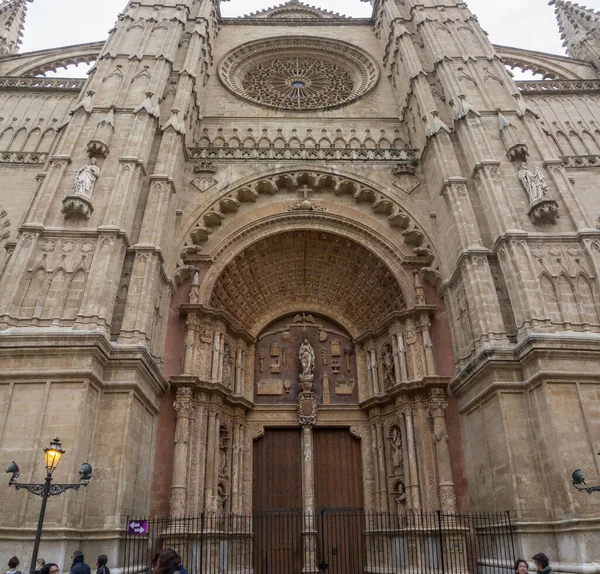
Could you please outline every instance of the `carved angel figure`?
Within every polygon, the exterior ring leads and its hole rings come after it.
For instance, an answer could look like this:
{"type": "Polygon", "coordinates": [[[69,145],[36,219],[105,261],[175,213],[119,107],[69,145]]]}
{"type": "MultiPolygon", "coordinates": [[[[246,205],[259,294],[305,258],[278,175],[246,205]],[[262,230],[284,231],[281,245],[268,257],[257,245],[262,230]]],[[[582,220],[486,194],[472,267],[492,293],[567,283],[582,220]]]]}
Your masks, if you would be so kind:
{"type": "Polygon", "coordinates": [[[299,358],[301,366],[301,375],[314,375],[315,357],[314,351],[308,340],[309,339],[304,338],[302,344],[299,349],[299,358]]]}
{"type": "Polygon", "coordinates": [[[77,174],[75,180],[76,195],[82,195],[88,198],[91,198],[93,191],[94,185],[100,174],[100,170],[98,166],[95,158],[91,158],[90,163],[80,169],[77,174]]]}
{"type": "Polygon", "coordinates": [[[532,171],[529,168],[527,163],[523,162],[520,167],[518,172],[518,176],[528,195],[531,203],[533,203],[543,198],[547,193],[547,183],[544,175],[538,166],[535,166],[532,171]]]}

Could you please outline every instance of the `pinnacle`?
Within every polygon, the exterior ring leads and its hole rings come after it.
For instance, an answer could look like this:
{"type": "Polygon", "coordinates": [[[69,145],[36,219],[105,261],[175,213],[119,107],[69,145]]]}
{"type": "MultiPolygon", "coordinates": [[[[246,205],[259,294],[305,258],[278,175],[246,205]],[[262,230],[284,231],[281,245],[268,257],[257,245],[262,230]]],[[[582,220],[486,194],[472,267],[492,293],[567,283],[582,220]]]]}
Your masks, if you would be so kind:
{"type": "Polygon", "coordinates": [[[570,56],[574,57],[578,54],[581,43],[591,31],[600,29],[600,13],[594,10],[568,0],[550,0],[548,4],[554,6],[563,44],[566,48],[570,56]]]}
{"type": "Polygon", "coordinates": [[[15,54],[18,50],[18,46],[21,42],[28,2],[32,2],[32,0],[3,0],[0,4],[0,57],[11,55],[15,54]]]}

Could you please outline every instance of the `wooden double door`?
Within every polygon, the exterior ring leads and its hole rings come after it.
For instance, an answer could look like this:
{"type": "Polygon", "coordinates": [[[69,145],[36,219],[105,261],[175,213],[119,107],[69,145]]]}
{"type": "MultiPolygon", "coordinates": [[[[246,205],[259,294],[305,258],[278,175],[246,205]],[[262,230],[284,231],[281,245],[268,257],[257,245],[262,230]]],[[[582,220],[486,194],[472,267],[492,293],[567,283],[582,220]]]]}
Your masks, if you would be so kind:
{"type": "Polygon", "coordinates": [[[307,530],[313,531],[316,556],[310,561],[329,574],[352,574],[362,572],[363,554],[363,503],[360,443],[350,434],[348,429],[318,428],[313,430],[313,470],[316,514],[307,518],[302,507],[302,450],[300,429],[267,429],[264,436],[255,442],[253,462],[254,556],[254,573],[259,574],[300,574],[307,556],[305,539],[307,530]]]}

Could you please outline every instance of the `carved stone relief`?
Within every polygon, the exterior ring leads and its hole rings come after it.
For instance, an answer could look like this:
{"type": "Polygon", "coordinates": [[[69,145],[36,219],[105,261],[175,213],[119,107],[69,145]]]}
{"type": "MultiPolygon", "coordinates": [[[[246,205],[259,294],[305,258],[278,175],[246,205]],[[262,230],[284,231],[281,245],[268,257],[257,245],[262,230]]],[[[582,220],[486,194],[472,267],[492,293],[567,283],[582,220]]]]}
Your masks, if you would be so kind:
{"type": "Polygon", "coordinates": [[[331,350],[339,357],[344,349],[352,350],[352,339],[336,324],[327,319],[314,315],[301,313],[284,317],[269,325],[258,338],[255,351],[257,359],[255,363],[255,402],[263,404],[293,403],[305,380],[308,382],[318,404],[353,404],[357,401],[356,382],[357,378],[354,355],[350,353],[346,354],[343,362],[336,358],[330,360],[331,350]],[[277,375],[269,377],[266,373],[274,373],[271,365],[276,365],[277,375]],[[328,336],[322,342],[324,332],[328,336]],[[261,355],[264,369],[261,371],[261,355]],[[267,368],[267,359],[272,368],[267,368]]]}

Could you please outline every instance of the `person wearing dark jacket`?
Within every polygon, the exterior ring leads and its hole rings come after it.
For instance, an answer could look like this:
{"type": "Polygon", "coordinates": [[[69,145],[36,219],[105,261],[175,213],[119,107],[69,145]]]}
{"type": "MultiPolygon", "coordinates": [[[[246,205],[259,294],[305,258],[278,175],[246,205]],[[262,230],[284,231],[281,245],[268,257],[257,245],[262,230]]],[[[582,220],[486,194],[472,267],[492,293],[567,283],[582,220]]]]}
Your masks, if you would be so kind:
{"type": "Polygon", "coordinates": [[[110,574],[110,570],[107,566],[107,556],[105,555],[99,555],[97,559],[97,567],[96,574],[110,574]]]}
{"type": "Polygon", "coordinates": [[[70,570],[70,574],[91,574],[91,570],[89,566],[84,561],[84,554],[78,550],[73,553],[72,558],[73,562],[70,570]]]}
{"type": "Polygon", "coordinates": [[[535,564],[537,571],[543,574],[554,574],[553,570],[549,564],[549,558],[545,554],[541,552],[533,556],[533,560],[535,564]]]}

